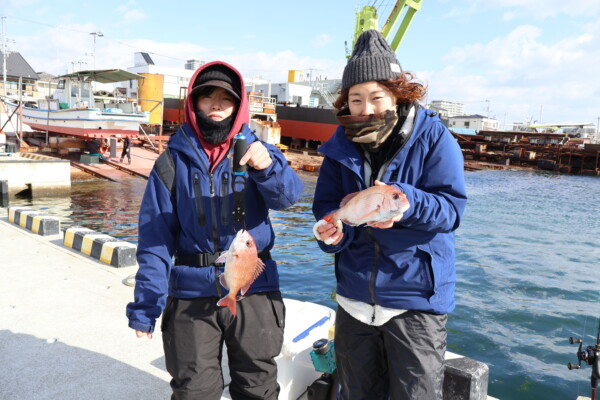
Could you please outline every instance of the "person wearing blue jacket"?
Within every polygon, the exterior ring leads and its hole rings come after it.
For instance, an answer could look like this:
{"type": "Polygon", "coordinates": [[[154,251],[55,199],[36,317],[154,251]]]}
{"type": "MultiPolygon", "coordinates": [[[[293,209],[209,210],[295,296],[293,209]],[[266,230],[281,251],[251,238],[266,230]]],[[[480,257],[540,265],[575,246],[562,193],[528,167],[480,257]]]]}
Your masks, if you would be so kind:
{"type": "Polygon", "coordinates": [[[455,268],[454,232],[459,226],[467,198],[465,189],[462,153],[456,141],[435,113],[420,106],[417,101],[425,97],[426,89],[411,73],[403,71],[392,49],[377,30],[369,30],[360,35],[344,70],[341,93],[335,103],[340,124],[333,136],[317,150],[325,155],[315,190],[313,212],[317,220],[315,235],[322,250],[335,255],[337,313],[334,343],[342,399],[442,399],[447,314],[454,309],[455,268]],[[410,204],[408,210],[391,220],[358,226],[321,221],[323,217],[338,208],[343,197],[375,185],[393,185],[405,194],[410,204]]]}
{"type": "Polygon", "coordinates": [[[158,158],[150,175],[140,208],[137,259],[139,265],[134,293],[134,301],[127,305],[126,314],[138,337],[152,338],[156,320],[162,314],[161,328],[167,369],[171,376],[172,399],[221,399],[224,384],[221,362],[224,342],[227,348],[231,381],[229,391],[232,399],[277,399],[279,391],[275,358],[280,352],[283,341],[285,310],[280,291],[277,266],[270,254],[275,238],[269,215],[269,209],[282,210],[294,204],[302,193],[302,183],[281,152],[273,145],[261,142],[248,127],[249,111],[243,79],[239,72],[227,63],[216,61],[202,65],[191,78],[184,110],[185,122],[169,141],[167,150],[158,158]],[[237,230],[244,228],[251,234],[265,267],[243,298],[238,300],[236,317],[225,307],[217,306],[217,301],[229,292],[218,280],[225,267],[217,261],[218,256],[229,248],[237,230]],[[238,163],[248,167],[247,176],[233,173],[233,153],[236,141],[244,136],[249,146],[238,163]]]}

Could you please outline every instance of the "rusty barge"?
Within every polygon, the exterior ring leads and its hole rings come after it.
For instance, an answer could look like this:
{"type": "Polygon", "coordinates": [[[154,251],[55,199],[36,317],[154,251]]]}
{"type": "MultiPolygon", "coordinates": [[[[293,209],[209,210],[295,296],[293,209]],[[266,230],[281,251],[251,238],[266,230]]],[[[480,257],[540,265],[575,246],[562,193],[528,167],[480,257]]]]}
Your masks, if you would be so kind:
{"type": "Polygon", "coordinates": [[[589,139],[573,138],[566,134],[510,131],[480,131],[475,135],[458,134],[451,130],[462,150],[466,162],[483,162],[493,165],[514,166],[554,171],[571,174],[579,174],[600,176],[600,144],[592,144],[589,139]]]}

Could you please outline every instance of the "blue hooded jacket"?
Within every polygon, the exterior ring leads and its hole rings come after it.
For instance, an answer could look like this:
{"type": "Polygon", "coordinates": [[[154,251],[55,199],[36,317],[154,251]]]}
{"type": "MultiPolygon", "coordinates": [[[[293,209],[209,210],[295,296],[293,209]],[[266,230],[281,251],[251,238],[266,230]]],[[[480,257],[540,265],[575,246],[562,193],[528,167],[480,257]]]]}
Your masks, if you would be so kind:
{"type": "MultiPolygon", "coordinates": [[[[165,306],[167,295],[179,298],[213,297],[224,296],[228,291],[218,283],[218,274],[223,271],[223,266],[196,267],[181,265],[173,266],[173,255],[187,255],[201,253],[214,253],[228,249],[235,235],[232,221],[233,199],[233,189],[238,190],[237,183],[232,185],[232,145],[228,155],[210,169],[208,158],[195,132],[199,128],[191,129],[189,117],[190,113],[186,112],[186,122],[169,140],[168,149],[172,158],[175,174],[173,191],[169,190],[157,168],[158,161],[150,175],[140,208],[137,258],[139,266],[134,294],[134,302],[128,304],[126,312],[131,328],[145,332],[153,332],[156,318],[160,316],[165,306]]],[[[245,194],[246,206],[246,228],[253,237],[259,252],[272,249],[275,237],[269,217],[269,209],[282,210],[294,204],[301,195],[303,185],[296,173],[291,169],[282,153],[273,145],[263,143],[271,156],[272,164],[264,170],[248,169],[248,180],[245,194]]],[[[249,293],[279,290],[279,279],[276,262],[272,260],[265,260],[265,270],[250,287],[249,293]]],[[[241,132],[245,135],[249,145],[258,139],[245,123],[241,125],[241,132]]],[[[241,103],[237,114],[247,113],[247,96],[242,88],[241,103]]],[[[248,121],[246,115],[237,115],[236,124],[240,119],[248,121]]],[[[193,83],[198,73],[191,79],[189,92],[193,83]]],[[[189,98],[185,107],[193,107],[189,98]]]]}
{"type": "MultiPolygon", "coordinates": [[[[454,231],[458,228],[466,203],[462,152],[455,140],[436,114],[418,106],[412,134],[384,170],[381,181],[397,187],[407,196],[410,206],[401,220],[388,229],[379,229],[366,226],[352,227],[344,224],[344,237],[338,245],[326,245],[320,240],[318,245],[327,253],[335,253],[335,269],[337,281],[337,293],[345,297],[367,303],[391,308],[417,310],[442,314],[452,311],[454,307],[455,267],[454,260],[454,231]]],[[[317,220],[338,208],[343,196],[368,188],[364,178],[364,158],[356,145],[346,138],[344,128],[339,126],[332,138],[318,149],[325,156],[316,187],[313,212],[317,220]]]]}

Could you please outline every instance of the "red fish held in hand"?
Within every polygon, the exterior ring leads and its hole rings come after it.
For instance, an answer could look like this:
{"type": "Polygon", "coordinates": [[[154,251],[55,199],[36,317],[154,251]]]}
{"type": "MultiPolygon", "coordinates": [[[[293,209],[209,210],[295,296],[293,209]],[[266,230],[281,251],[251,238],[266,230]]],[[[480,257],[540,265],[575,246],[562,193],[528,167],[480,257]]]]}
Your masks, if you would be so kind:
{"type": "Polygon", "coordinates": [[[258,255],[254,240],[247,230],[240,230],[236,235],[227,252],[221,255],[216,262],[221,262],[225,259],[225,266],[224,273],[219,276],[221,284],[229,290],[228,294],[217,302],[217,305],[228,307],[235,318],[236,314],[236,297],[239,291],[243,295],[247,292],[250,286],[261,273],[264,269],[265,265],[258,255]]]}
{"type": "Polygon", "coordinates": [[[352,193],[344,197],[341,202],[339,209],[330,213],[317,222],[313,228],[316,237],[320,239],[317,229],[318,226],[328,223],[338,226],[338,230],[341,231],[341,221],[351,226],[356,226],[364,224],[371,225],[375,223],[389,221],[398,216],[403,214],[410,206],[405,194],[395,187],[390,185],[376,185],[358,192],[352,193]]]}

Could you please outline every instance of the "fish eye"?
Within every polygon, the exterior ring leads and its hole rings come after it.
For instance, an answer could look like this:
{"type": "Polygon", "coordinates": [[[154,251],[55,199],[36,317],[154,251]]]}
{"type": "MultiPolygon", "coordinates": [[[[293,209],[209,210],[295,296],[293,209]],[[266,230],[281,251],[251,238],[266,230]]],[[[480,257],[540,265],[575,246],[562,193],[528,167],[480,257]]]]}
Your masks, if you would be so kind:
{"type": "Polygon", "coordinates": [[[398,200],[399,199],[399,195],[398,193],[394,193],[392,196],[393,201],[394,200],[398,200]]]}
{"type": "Polygon", "coordinates": [[[252,246],[252,242],[251,240],[247,240],[245,243],[247,247],[251,247],[252,246]]]}

